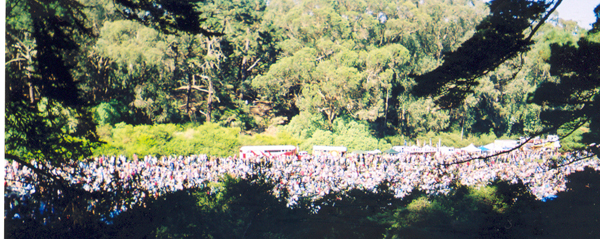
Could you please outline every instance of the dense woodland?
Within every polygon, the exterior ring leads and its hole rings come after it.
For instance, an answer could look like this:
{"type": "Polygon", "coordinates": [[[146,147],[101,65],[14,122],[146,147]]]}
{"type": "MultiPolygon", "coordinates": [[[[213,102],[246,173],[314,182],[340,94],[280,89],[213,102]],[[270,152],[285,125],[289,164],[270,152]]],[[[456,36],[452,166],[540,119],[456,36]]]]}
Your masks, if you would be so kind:
{"type": "MultiPolygon", "coordinates": [[[[350,150],[387,149],[394,145],[436,142],[451,146],[488,143],[495,139],[548,134],[560,134],[564,150],[590,150],[597,154],[600,135],[600,79],[600,22],[596,22],[590,30],[558,18],[554,9],[563,1],[493,0],[430,0],[364,1],[212,0],[206,1],[148,0],[10,0],[6,2],[5,91],[5,158],[27,166],[31,158],[59,165],[71,159],[79,160],[97,155],[175,155],[206,154],[224,157],[235,153],[241,145],[292,144],[308,151],[313,145],[344,145],[350,150]]],[[[429,236],[508,238],[555,235],[556,226],[542,218],[563,209],[559,203],[577,193],[597,193],[597,175],[587,170],[588,187],[581,187],[543,208],[518,186],[498,182],[486,189],[457,188],[450,197],[428,198],[415,192],[413,197],[398,201],[385,193],[349,192],[347,207],[334,207],[326,199],[316,204],[329,213],[310,214],[311,205],[290,210],[280,199],[269,196],[267,186],[259,180],[224,181],[222,193],[206,194],[207,188],[167,195],[117,218],[111,226],[74,205],[84,205],[88,195],[74,185],[66,185],[46,171],[37,169],[40,187],[67,195],[55,204],[77,220],[43,226],[39,221],[24,222],[8,221],[11,237],[108,237],[129,235],[133,237],[274,238],[305,238],[309,236],[355,238],[376,236],[422,238],[429,236]],[[238,189],[257,194],[237,198],[238,189]],[[476,235],[472,230],[472,223],[479,223],[476,235]]],[[[117,194],[106,198],[109,205],[111,199],[128,196],[117,194]]],[[[600,16],[600,7],[588,10],[600,16]]]]}
{"type": "MultiPolygon", "coordinates": [[[[489,6],[481,1],[231,1],[209,1],[194,3],[197,27],[206,31],[178,29],[154,19],[164,9],[158,1],[135,11],[124,2],[100,1],[56,1],[57,6],[17,1],[7,1],[7,96],[9,118],[26,112],[16,112],[21,107],[36,107],[42,111],[56,112],[54,125],[69,133],[92,136],[106,142],[138,140],[117,138],[118,123],[134,126],[175,124],[179,133],[208,122],[239,130],[239,134],[278,138],[283,133],[307,151],[317,142],[364,150],[381,149],[394,145],[442,139],[445,145],[464,146],[471,142],[532,135],[545,129],[540,114],[544,106],[531,101],[535,88],[547,82],[557,82],[557,75],[551,73],[551,46],[573,45],[588,32],[576,24],[551,15],[532,37],[532,44],[479,78],[459,104],[449,108],[436,103],[436,97],[414,94],[415,76],[429,72],[441,65],[449,53],[455,51],[478,30],[477,26],[489,13],[489,6]]],[[[238,140],[237,146],[244,144],[263,144],[264,140],[238,140]]],[[[478,54],[482,57],[493,53],[494,49],[486,49],[478,54]]],[[[111,153],[121,145],[104,144],[113,151],[96,153],[111,153]]],[[[546,133],[568,134],[555,129],[546,133]]],[[[144,127],[133,129],[138,134],[144,127]]],[[[282,138],[278,143],[290,141],[282,138]]]]}

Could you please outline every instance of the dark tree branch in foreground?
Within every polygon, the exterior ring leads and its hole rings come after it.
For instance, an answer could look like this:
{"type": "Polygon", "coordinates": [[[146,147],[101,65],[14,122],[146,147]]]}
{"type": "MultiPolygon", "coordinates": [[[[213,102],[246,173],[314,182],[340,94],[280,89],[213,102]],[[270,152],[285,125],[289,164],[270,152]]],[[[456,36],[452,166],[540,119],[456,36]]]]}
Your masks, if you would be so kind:
{"type": "MultiPolygon", "coordinates": [[[[494,0],[489,3],[491,14],[480,23],[474,36],[465,42],[455,51],[448,54],[441,66],[430,72],[416,77],[417,84],[413,89],[413,93],[418,96],[432,96],[442,108],[454,108],[460,106],[468,94],[473,93],[473,89],[478,83],[478,78],[494,70],[507,60],[517,55],[528,51],[534,35],[562,2],[562,0],[545,1],[523,0],[494,0]]],[[[478,159],[488,159],[505,153],[509,153],[524,146],[529,139],[559,129],[567,129],[571,131],[561,138],[567,137],[583,127],[589,127],[589,132],[585,132],[581,142],[585,145],[576,150],[597,155],[600,151],[599,147],[594,147],[595,143],[600,142],[600,104],[596,101],[600,100],[600,44],[597,39],[599,22],[598,18],[593,29],[588,32],[588,36],[582,37],[577,44],[551,45],[552,55],[548,61],[551,66],[550,73],[561,80],[554,82],[543,82],[530,97],[528,101],[542,106],[543,110],[540,115],[542,122],[551,128],[535,134],[524,143],[511,150],[483,157],[472,158],[451,163],[454,164],[463,163],[478,159]]],[[[599,17],[600,5],[593,10],[599,17]]],[[[589,158],[587,154],[579,160],[589,158]]]]}
{"type": "MultiPolygon", "coordinates": [[[[520,144],[508,150],[496,153],[489,155],[477,157],[470,157],[467,159],[453,162],[449,163],[444,163],[440,165],[447,166],[456,164],[460,164],[476,160],[487,160],[501,155],[510,153],[516,150],[520,149],[527,144],[536,137],[555,131],[561,127],[556,126],[541,131],[530,136],[520,144]]],[[[561,136],[559,139],[560,140],[564,139],[572,134],[581,127],[587,123],[587,121],[580,121],[566,134],[561,136]]],[[[572,163],[578,161],[598,155],[593,149],[599,147],[592,147],[596,145],[591,145],[587,148],[592,151],[592,155],[586,155],[586,157],[581,158],[573,160],[567,164],[560,165],[561,167],[572,163]]]]}
{"type": "Polygon", "coordinates": [[[17,161],[20,164],[25,166],[35,172],[36,174],[48,177],[48,178],[52,179],[52,181],[57,183],[61,189],[65,189],[65,180],[59,175],[54,175],[44,170],[42,170],[38,168],[23,160],[17,156],[5,153],[5,159],[17,161]]]}
{"type": "Polygon", "coordinates": [[[177,34],[180,32],[185,32],[191,34],[201,34],[208,37],[215,36],[220,36],[224,33],[212,32],[201,25],[207,19],[200,19],[202,13],[196,3],[199,1],[193,0],[114,0],[114,2],[123,7],[119,11],[128,19],[137,21],[149,26],[154,27],[168,34],[177,34]]]}
{"type": "Polygon", "coordinates": [[[562,1],[557,0],[547,4],[543,1],[519,0],[514,1],[506,0],[494,0],[489,3],[491,14],[479,24],[475,35],[461,45],[457,50],[447,54],[442,65],[430,72],[419,76],[414,76],[417,84],[412,91],[416,96],[435,96],[437,104],[444,108],[451,108],[458,107],[478,83],[477,79],[495,69],[504,62],[520,53],[528,51],[533,42],[531,38],[544,23],[562,1]],[[530,30],[529,35],[525,35],[526,30],[530,30]]]}
{"type": "Polygon", "coordinates": [[[550,128],[534,134],[530,136],[523,142],[518,145],[517,146],[505,151],[503,151],[490,155],[478,157],[470,157],[467,159],[453,162],[449,163],[444,163],[440,165],[444,166],[447,166],[456,164],[460,164],[480,159],[485,160],[505,154],[507,154],[521,148],[534,138],[553,131],[557,129],[555,128],[550,128]]]}

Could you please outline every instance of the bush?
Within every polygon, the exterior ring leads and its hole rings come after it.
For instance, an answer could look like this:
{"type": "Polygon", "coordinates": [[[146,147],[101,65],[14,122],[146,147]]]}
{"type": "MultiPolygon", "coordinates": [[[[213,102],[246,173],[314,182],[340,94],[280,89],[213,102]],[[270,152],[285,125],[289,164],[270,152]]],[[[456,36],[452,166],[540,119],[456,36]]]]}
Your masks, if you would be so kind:
{"type": "Polygon", "coordinates": [[[497,138],[493,133],[487,134],[482,134],[478,136],[472,135],[463,135],[461,139],[461,131],[457,131],[453,132],[438,132],[440,133],[429,132],[425,134],[412,139],[399,135],[395,136],[389,136],[385,139],[393,144],[394,146],[399,145],[404,145],[405,140],[409,144],[419,144],[421,147],[425,144],[429,145],[431,141],[432,146],[437,146],[440,141],[443,146],[447,146],[451,147],[460,148],[467,146],[472,143],[479,146],[488,144],[494,142],[497,138]]]}
{"type": "Polygon", "coordinates": [[[505,182],[495,182],[491,185],[479,187],[456,186],[449,195],[423,196],[414,199],[405,207],[398,208],[392,220],[393,224],[388,229],[387,236],[394,238],[518,238],[529,238],[522,234],[527,226],[521,224],[527,213],[531,213],[535,202],[532,195],[527,192],[523,184],[509,184],[505,182]]]}
{"type": "Polygon", "coordinates": [[[101,139],[107,143],[94,150],[94,155],[119,155],[132,156],[133,154],[142,155],[181,155],[204,154],[218,156],[229,156],[234,154],[240,145],[239,140],[239,129],[222,127],[213,123],[207,123],[197,126],[191,125],[181,126],[173,124],[149,125],[144,125],[134,126],[123,123],[120,123],[110,130],[110,134],[103,133],[101,139]]]}
{"type": "Polygon", "coordinates": [[[107,102],[103,102],[93,108],[93,118],[95,122],[99,125],[113,125],[118,122],[122,121],[123,117],[122,113],[128,111],[124,104],[114,99],[110,100],[112,101],[107,102]]]}
{"type": "Polygon", "coordinates": [[[277,129],[276,133],[274,134],[265,133],[253,135],[241,135],[240,138],[241,145],[292,145],[297,146],[302,143],[302,140],[298,139],[288,132],[284,130],[277,129]]]}
{"type": "Polygon", "coordinates": [[[339,117],[335,119],[330,129],[324,126],[327,125],[323,117],[318,115],[313,115],[306,113],[303,113],[293,118],[288,125],[280,127],[281,130],[288,132],[293,136],[298,138],[303,142],[299,149],[310,151],[314,145],[339,146],[347,147],[349,152],[356,150],[371,150],[378,149],[383,150],[391,148],[392,145],[385,139],[379,139],[373,136],[367,122],[343,117],[339,117]]]}
{"type": "Polygon", "coordinates": [[[583,137],[586,133],[590,132],[589,128],[585,127],[580,127],[580,128],[571,133],[571,129],[563,130],[564,129],[559,130],[558,134],[562,137],[564,137],[561,141],[561,151],[566,152],[572,151],[584,148],[586,147],[586,145],[581,143],[583,137]],[[569,134],[570,132],[571,134],[565,137],[564,136],[568,134],[569,134]]]}

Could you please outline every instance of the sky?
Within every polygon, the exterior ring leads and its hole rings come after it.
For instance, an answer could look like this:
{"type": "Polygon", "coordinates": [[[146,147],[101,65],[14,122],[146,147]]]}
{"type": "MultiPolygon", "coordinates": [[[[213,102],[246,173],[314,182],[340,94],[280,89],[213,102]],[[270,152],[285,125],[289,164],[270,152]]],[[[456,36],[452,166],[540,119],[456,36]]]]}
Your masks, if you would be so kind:
{"type": "Polygon", "coordinates": [[[600,0],[563,0],[563,1],[556,11],[558,12],[560,18],[568,20],[573,20],[577,22],[579,26],[587,29],[591,29],[591,24],[595,22],[596,18],[594,14],[593,10],[599,3],[600,5],[600,0]]]}

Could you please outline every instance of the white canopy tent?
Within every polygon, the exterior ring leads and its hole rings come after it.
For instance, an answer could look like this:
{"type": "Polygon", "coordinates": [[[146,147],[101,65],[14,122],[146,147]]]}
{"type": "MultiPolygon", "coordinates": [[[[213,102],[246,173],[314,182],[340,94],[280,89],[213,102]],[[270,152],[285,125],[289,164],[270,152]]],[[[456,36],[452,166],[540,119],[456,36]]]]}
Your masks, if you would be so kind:
{"type": "Polygon", "coordinates": [[[480,149],[473,145],[475,144],[471,144],[468,146],[460,149],[463,151],[471,153],[477,152],[481,152],[481,149],[480,149]]]}

